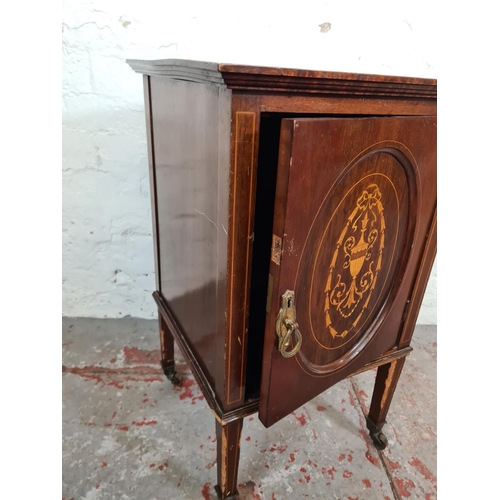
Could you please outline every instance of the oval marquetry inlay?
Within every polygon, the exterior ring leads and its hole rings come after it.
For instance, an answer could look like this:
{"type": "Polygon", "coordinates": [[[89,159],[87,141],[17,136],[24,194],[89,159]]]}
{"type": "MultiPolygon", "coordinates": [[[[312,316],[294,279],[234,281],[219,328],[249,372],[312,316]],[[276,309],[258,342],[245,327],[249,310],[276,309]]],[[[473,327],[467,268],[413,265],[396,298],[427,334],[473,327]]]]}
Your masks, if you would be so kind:
{"type": "Polygon", "coordinates": [[[372,184],[363,190],[347,220],[337,241],[330,266],[325,289],[325,324],[333,338],[348,339],[350,334],[362,318],[369,305],[372,294],[376,286],[378,276],[381,269],[385,243],[385,224],[382,194],[377,184],[372,184]]]}
{"type": "Polygon", "coordinates": [[[394,153],[388,148],[370,152],[352,164],[330,190],[320,206],[308,235],[296,277],[296,298],[297,318],[305,318],[308,328],[302,328],[303,342],[298,358],[299,363],[311,372],[324,373],[332,372],[345,359],[356,355],[373,333],[377,317],[381,317],[391,304],[391,292],[399,282],[398,273],[404,266],[412,240],[414,223],[410,219],[410,202],[416,202],[412,195],[414,174],[412,164],[400,152],[394,153]]]}

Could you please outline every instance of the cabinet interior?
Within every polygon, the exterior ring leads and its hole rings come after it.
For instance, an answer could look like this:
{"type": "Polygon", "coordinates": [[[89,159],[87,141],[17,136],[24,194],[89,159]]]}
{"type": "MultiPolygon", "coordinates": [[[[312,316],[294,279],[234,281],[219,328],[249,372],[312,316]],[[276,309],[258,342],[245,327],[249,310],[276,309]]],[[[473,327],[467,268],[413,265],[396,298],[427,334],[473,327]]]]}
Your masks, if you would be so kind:
{"type": "Polygon", "coordinates": [[[250,296],[246,369],[246,400],[259,399],[261,377],[263,344],[264,340],[266,313],[266,305],[273,223],[274,204],[278,161],[280,128],[282,115],[272,114],[265,116],[261,114],[257,177],[254,228],[254,235],[252,259],[250,296]]]}

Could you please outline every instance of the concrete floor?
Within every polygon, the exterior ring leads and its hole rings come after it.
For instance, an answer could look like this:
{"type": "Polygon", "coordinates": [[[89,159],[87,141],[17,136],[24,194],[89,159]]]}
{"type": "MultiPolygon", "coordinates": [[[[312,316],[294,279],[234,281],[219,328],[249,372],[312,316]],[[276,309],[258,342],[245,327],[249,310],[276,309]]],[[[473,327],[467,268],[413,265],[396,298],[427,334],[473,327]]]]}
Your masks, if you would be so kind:
{"type": "MultiPolygon", "coordinates": [[[[216,500],[216,446],[214,418],[185,363],[177,352],[178,371],[182,378],[182,386],[174,387],[166,380],[159,366],[159,342],[156,321],[125,319],[63,319],[63,500],[134,499],[216,500]]],[[[269,429],[265,429],[256,415],[246,418],[243,427],[239,476],[240,499],[274,500],[307,498],[316,499],[370,500],[436,499],[436,328],[418,326],[414,336],[414,351],[407,360],[384,428],[390,444],[384,452],[378,452],[369,439],[363,416],[367,411],[375,373],[371,371],[339,383],[269,429]]]]}

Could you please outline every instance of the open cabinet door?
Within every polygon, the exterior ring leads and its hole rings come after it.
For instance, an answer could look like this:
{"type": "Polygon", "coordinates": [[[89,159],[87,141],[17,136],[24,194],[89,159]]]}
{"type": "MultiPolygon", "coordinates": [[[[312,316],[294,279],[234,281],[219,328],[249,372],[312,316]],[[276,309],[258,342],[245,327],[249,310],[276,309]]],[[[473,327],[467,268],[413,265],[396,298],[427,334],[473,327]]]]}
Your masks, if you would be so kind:
{"type": "Polygon", "coordinates": [[[397,348],[404,320],[405,306],[410,297],[421,262],[424,246],[436,206],[436,117],[384,117],[380,118],[320,118],[286,119],[282,120],[274,217],[259,414],[262,422],[267,428],[328,388],[389,351],[397,348]]]}

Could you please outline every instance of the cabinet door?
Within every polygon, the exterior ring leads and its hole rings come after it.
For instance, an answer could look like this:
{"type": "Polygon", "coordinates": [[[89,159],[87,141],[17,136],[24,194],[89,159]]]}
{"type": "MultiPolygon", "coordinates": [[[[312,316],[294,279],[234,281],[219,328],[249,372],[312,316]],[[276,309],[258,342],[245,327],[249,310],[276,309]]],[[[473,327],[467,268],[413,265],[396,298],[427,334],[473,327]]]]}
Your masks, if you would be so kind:
{"type": "Polygon", "coordinates": [[[397,348],[404,321],[405,306],[411,296],[417,275],[427,272],[433,262],[423,258],[425,244],[436,207],[436,117],[413,117],[286,119],[282,120],[273,231],[259,416],[264,425],[268,427],[331,386],[389,351],[397,348]]]}

